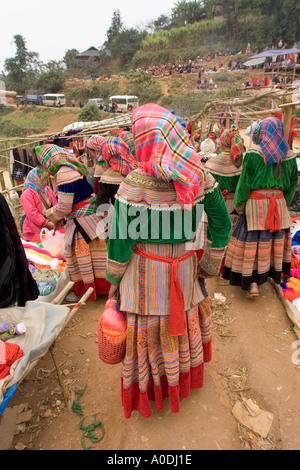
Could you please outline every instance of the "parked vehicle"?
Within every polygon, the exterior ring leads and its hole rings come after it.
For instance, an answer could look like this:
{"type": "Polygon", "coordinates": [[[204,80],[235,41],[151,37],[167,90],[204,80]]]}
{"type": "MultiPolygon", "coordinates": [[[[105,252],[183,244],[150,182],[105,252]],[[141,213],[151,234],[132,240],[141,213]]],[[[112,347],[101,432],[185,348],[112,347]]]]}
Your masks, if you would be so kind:
{"type": "Polygon", "coordinates": [[[109,97],[109,107],[113,109],[114,103],[116,104],[115,111],[118,112],[125,112],[125,113],[134,109],[139,106],[138,98],[137,96],[129,95],[118,95],[114,96],[109,97]]]}
{"type": "Polygon", "coordinates": [[[92,99],[88,99],[88,104],[90,103],[94,103],[98,106],[96,107],[103,109],[104,107],[104,100],[101,98],[90,98],[92,99]]]}
{"type": "Polygon", "coordinates": [[[15,98],[15,103],[17,106],[24,105],[26,102],[26,100],[24,96],[22,95],[17,95],[15,98]]]}
{"type": "Polygon", "coordinates": [[[61,107],[65,105],[66,103],[65,95],[63,94],[46,94],[44,95],[43,96],[43,105],[46,106],[61,107]]]}
{"type": "Polygon", "coordinates": [[[29,104],[42,105],[43,103],[43,92],[39,90],[26,90],[25,93],[25,103],[29,104]]]}

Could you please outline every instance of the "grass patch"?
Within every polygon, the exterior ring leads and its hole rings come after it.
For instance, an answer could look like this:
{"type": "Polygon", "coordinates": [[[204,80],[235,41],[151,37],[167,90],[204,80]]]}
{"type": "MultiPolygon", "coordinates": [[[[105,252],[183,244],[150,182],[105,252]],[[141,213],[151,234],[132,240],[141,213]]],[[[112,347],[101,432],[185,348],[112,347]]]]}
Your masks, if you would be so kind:
{"type": "Polygon", "coordinates": [[[16,109],[8,114],[0,115],[0,137],[13,137],[18,136],[23,137],[32,134],[39,134],[45,132],[49,127],[49,125],[54,118],[71,113],[77,118],[78,114],[78,109],[52,108],[47,108],[35,106],[28,107],[24,107],[16,109]]]}

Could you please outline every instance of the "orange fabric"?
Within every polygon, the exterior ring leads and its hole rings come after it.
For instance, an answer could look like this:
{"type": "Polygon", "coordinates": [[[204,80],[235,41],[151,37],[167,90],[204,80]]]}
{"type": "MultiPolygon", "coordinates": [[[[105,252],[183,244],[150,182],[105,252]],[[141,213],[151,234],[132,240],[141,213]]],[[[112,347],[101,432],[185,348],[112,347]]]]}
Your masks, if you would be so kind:
{"type": "Polygon", "coordinates": [[[169,275],[169,313],[170,317],[169,321],[170,333],[173,336],[179,336],[184,334],[186,330],[185,313],[184,299],[178,277],[178,263],[191,257],[197,252],[193,249],[182,256],[178,258],[169,258],[149,253],[135,246],[134,253],[142,257],[158,261],[170,263],[171,267],[169,275]],[[171,299],[172,301],[172,308],[171,305],[171,299]]]}
{"type": "Polygon", "coordinates": [[[258,191],[252,191],[250,195],[250,199],[269,199],[270,201],[266,220],[265,225],[266,230],[270,230],[270,232],[281,231],[280,216],[277,204],[277,200],[285,198],[282,191],[277,195],[269,196],[258,191]]]}
{"type": "Polygon", "coordinates": [[[295,292],[289,291],[285,290],[287,291],[283,291],[284,299],[292,301],[296,299],[300,298],[300,292],[295,292]]]}
{"type": "Polygon", "coordinates": [[[226,189],[222,191],[222,195],[225,201],[228,200],[233,200],[234,198],[234,196],[228,196],[228,194],[230,194],[228,190],[226,190],[226,189]]]}

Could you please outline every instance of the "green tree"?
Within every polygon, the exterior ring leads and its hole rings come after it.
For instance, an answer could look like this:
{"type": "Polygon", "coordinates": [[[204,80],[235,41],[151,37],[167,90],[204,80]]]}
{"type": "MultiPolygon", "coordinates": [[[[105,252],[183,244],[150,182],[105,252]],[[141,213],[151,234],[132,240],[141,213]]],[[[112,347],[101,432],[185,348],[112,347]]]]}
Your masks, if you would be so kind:
{"type": "Polygon", "coordinates": [[[63,69],[60,63],[55,61],[51,61],[46,65],[44,70],[39,77],[37,81],[37,88],[43,90],[44,93],[58,93],[63,90],[64,84],[66,77],[66,73],[63,69]]]}
{"type": "Polygon", "coordinates": [[[205,17],[205,10],[204,5],[202,1],[195,1],[197,0],[192,1],[180,0],[175,6],[172,10],[172,26],[177,27],[183,26],[187,24],[191,24],[199,21],[205,17]]]}
{"type": "Polygon", "coordinates": [[[11,89],[15,90],[19,93],[23,93],[26,87],[35,80],[40,70],[40,63],[38,59],[38,52],[31,52],[27,50],[25,38],[18,34],[14,36],[14,40],[16,48],[16,53],[14,57],[6,59],[4,65],[4,69],[7,73],[6,80],[6,85],[11,89]]]}
{"type": "Polygon", "coordinates": [[[75,64],[76,56],[79,52],[78,50],[73,48],[74,49],[71,49],[67,50],[63,59],[63,62],[66,64],[67,70],[71,69],[75,64]]]}
{"type": "Polygon", "coordinates": [[[259,1],[262,13],[265,17],[268,24],[267,32],[266,36],[269,37],[276,49],[281,38],[284,43],[291,45],[299,39],[300,35],[300,4],[299,0],[266,0],[264,1],[259,1]]]}
{"type": "Polygon", "coordinates": [[[110,49],[113,59],[119,58],[122,67],[129,66],[132,59],[135,53],[141,48],[142,42],[145,37],[147,33],[145,32],[140,32],[133,28],[129,29],[126,29],[118,34],[115,38],[110,45],[110,49]]]}
{"type": "Polygon", "coordinates": [[[111,25],[106,34],[108,42],[109,43],[111,43],[118,35],[122,30],[123,26],[121,18],[120,12],[118,9],[113,12],[113,16],[111,21],[111,25]]]}
{"type": "Polygon", "coordinates": [[[223,2],[220,0],[203,0],[203,5],[205,13],[206,18],[208,19],[212,19],[220,12],[221,8],[220,8],[223,2]]]}
{"type": "Polygon", "coordinates": [[[171,22],[171,18],[166,15],[162,14],[155,20],[148,25],[148,27],[151,31],[156,32],[160,31],[167,30],[170,28],[171,22]]]}

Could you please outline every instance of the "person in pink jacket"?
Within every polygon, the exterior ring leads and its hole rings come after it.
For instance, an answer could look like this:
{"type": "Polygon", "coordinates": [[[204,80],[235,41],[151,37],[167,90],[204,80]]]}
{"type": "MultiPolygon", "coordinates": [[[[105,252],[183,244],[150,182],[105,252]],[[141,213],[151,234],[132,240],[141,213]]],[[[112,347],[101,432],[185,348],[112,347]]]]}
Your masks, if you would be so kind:
{"type": "Polygon", "coordinates": [[[50,208],[56,205],[57,201],[54,193],[50,186],[47,185],[47,174],[40,168],[36,167],[28,173],[23,189],[20,200],[25,216],[22,229],[23,238],[27,241],[31,241],[35,236],[40,234],[42,228],[45,227],[49,229],[54,229],[54,224],[44,216],[45,212],[50,208]]]}

